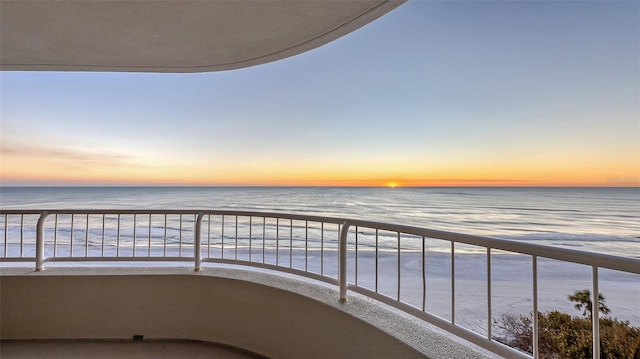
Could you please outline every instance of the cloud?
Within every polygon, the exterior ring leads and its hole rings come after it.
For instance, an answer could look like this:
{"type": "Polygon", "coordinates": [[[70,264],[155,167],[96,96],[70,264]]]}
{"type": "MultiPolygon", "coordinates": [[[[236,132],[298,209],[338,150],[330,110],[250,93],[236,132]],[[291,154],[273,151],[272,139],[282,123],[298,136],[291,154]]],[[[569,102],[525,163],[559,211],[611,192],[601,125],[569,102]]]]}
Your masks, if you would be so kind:
{"type": "Polygon", "coordinates": [[[4,140],[0,147],[0,157],[10,157],[28,160],[44,160],[73,167],[100,166],[105,167],[140,166],[146,166],[142,164],[144,159],[140,157],[118,153],[102,151],[93,151],[84,149],[42,145],[7,143],[4,140]]]}

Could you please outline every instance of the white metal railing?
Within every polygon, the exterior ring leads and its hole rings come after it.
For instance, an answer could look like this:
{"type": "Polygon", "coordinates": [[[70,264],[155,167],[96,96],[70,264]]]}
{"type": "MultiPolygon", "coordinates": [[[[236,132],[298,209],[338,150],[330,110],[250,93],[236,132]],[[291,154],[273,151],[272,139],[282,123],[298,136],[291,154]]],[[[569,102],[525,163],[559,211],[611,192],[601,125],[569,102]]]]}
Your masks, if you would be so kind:
{"type": "MultiPolygon", "coordinates": [[[[599,268],[640,274],[640,260],[600,254],[400,225],[352,219],[260,212],[208,210],[0,210],[3,240],[0,244],[0,262],[35,261],[35,271],[44,270],[46,262],[92,261],[193,261],[195,270],[200,270],[202,262],[237,264],[288,272],[339,286],[339,300],[346,301],[348,290],[368,296],[411,314],[504,357],[531,358],[526,354],[493,340],[492,328],[492,252],[500,251],[531,256],[533,324],[533,357],[538,359],[538,258],[545,258],[590,266],[592,275],[592,293],[599,293],[599,268]],[[456,323],[456,268],[461,258],[456,259],[456,246],[468,245],[478,249],[486,258],[486,281],[487,327],[484,335],[456,323]],[[444,319],[427,309],[426,259],[428,238],[443,241],[450,256],[450,319],[444,319]],[[422,281],[418,298],[404,298],[401,291],[402,275],[407,270],[422,281]],[[388,285],[381,286],[384,270],[395,275],[396,288],[390,293],[388,285]],[[373,283],[363,284],[361,278],[373,278],[373,283]],[[373,261],[367,270],[363,270],[367,261],[373,261]],[[422,264],[402,266],[405,257],[405,262],[422,264]]],[[[598,312],[598,295],[593,295],[593,358],[599,358],[600,339],[598,312]]]]}

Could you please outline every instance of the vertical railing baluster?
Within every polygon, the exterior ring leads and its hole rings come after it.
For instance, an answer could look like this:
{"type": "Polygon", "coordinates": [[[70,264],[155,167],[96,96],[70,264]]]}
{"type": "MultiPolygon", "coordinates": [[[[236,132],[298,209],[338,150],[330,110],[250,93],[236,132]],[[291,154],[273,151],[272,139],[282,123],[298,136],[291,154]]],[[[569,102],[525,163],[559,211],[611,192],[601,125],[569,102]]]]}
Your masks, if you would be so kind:
{"type": "Polygon", "coordinates": [[[136,238],[137,240],[136,233],[136,224],[137,214],[134,213],[133,216],[133,252],[132,256],[135,257],[136,257],[136,238]]]}
{"type": "Polygon", "coordinates": [[[422,264],[421,262],[422,268],[422,282],[423,288],[422,309],[423,313],[426,309],[426,261],[425,263],[426,247],[425,242],[426,240],[424,236],[422,238],[422,264]]]}
{"type": "Polygon", "coordinates": [[[207,231],[207,258],[210,258],[210,250],[211,228],[211,214],[208,214],[207,231]]]}
{"type": "Polygon", "coordinates": [[[401,235],[399,231],[397,234],[397,244],[398,248],[397,255],[397,284],[398,282],[397,289],[397,300],[400,301],[401,285],[401,235]]]}
{"type": "Polygon", "coordinates": [[[532,255],[532,264],[533,286],[533,339],[533,359],[539,359],[539,331],[538,324],[539,326],[538,315],[538,265],[537,261],[538,257],[536,255],[532,255]]]}
{"type": "Polygon", "coordinates": [[[164,217],[164,226],[163,245],[163,257],[166,257],[167,253],[167,215],[165,212],[164,217]]]}
{"type": "Polygon", "coordinates": [[[85,235],[85,257],[88,257],[88,250],[89,244],[88,240],[89,232],[89,214],[86,214],[86,218],[85,235]]]}
{"type": "Polygon", "coordinates": [[[600,359],[600,336],[599,313],[600,304],[599,295],[599,285],[598,266],[592,266],[592,282],[593,296],[591,312],[592,314],[593,356],[593,359],[600,359]]]}
{"type": "Polygon", "coordinates": [[[308,220],[305,220],[305,272],[309,271],[308,270],[308,220]]]}
{"type": "MultiPolygon", "coordinates": [[[[340,244],[341,232],[342,224],[338,224],[337,227],[337,237],[338,249],[338,253],[339,255],[340,248],[340,244]]],[[[338,262],[340,258],[338,254],[338,262]]],[[[347,253],[347,250],[345,250],[345,253],[347,253]]],[[[338,274],[339,276],[339,271],[338,274]]],[[[346,247],[346,244],[345,245],[346,247]]]]}
{"type": "Polygon", "coordinates": [[[237,260],[238,252],[238,217],[236,214],[235,219],[235,247],[234,256],[235,260],[237,260]]]}
{"type": "Polygon", "coordinates": [[[195,221],[194,230],[194,264],[196,272],[201,270],[201,230],[202,222],[204,214],[203,212],[199,212],[195,221]]]}
{"type": "Polygon", "coordinates": [[[71,213],[71,220],[70,239],[70,257],[73,257],[73,248],[74,230],[74,215],[75,214],[71,213]]]}
{"type": "Polygon", "coordinates": [[[320,274],[323,275],[324,273],[324,229],[324,222],[321,222],[321,253],[320,274]]]}
{"type": "Polygon", "coordinates": [[[182,232],[183,220],[183,216],[181,213],[179,216],[179,252],[178,257],[182,257],[182,232]]]}
{"type": "Polygon", "coordinates": [[[379,229],[376,228],[375,235],[375,292],[378,293],[378,285],[379,279],[378,281],[379,273],[379,257],[378,259],[379,253],[378,249],[379,247],[379,229]]]}
{"type": "Polygon", "coordinates": [[[451,324],[455,325],[455,242],[451,241],[451,297],[451,324]]]}
{"type": "Polygon", "coordinates": [[[276,266],[280,265],[279,264],[279,218],[276,218],[276,266]]]}
{"type": "Polygon", "coordinates": [[[53,254],[55,258],[57,255],[57,241],[58,223],[58,214],[55,214],[54,225],[54,252],[53,254]]]}
{"type": "Polygon", "coordinates": [[[152,229],[152,215],[150,212],[149,216],[148,233],[148,257],[151,257],[151,247],[152,229]]]}
{"type": "Polygon", "coordinates": [[[347,299],[347,239],[349,227],[349,223],[345,220],[339,233],[339,266],[338,271],[339,275],[340,295],[339,300],[344,303],[347,299]]]}
{"type": "Polygon", "coordinates": [[[487,253],[487,314],[487,336],[488,340],[492,340],[492,324],[491,326],[492,320],[492,288],[491,284],[492,280],[491,275],[491,248],[487,247],[486,249],[487,253]]]}
{"type": "Polygon", "coordinates": [[[289,264],[289,268],[292,268],[293,258],[293,219],[290,219],[290,234],[289,253],[289,260],[290,258],[289,264]]]}
{"type": "Polygon", "coordinates": [[[24,257],[23,256],[23,251],[24,233],[24,214],[21,214],[20,227],[20,258],[24,257]]]}
{"type": "Polygon", "coordinates": [[[5,214],[4,217],[4,257],[6,258],[8,255],[8,245],[9,247],[8,238],[8,214],[5,214]]]}
{"type": "Polygon", "coordinates": [[[116,257],[119,257],[120,241],[120,235],[121,219],[121,215],[122,214],[118,213],[117,218],[117,232],[116,251],[116,257]]]}
{"type": "Polygon", "coordinates": [[[357,287],[358,283],[358,228],[356,225],[355,230],[355,284],[357,287]]]}
{"type": "Polygon", "coordinates": [[[105,214],[102,214],[102,224],[101,243],[101,257],[104,257],[105,241],[105,214]]]}
{"type": "Polygon", "coordinates": [[[224,259],[224,231],[225,217],[223,214],[221,217],[221,258],[224,259]]]}
{"type": "Polygon", "coordinates": [[[36,235],[36,266],[35,270],[40,271],[44,270],[44,226],[45,220],[48,214],[47,212],[42,212],[37,222],[36,235]]]}
{"type": "Polygon", "coordinates": [[[266,239],[266,217],[263,217],[262,234],[262,262],[264,265],[265,261],[265,257],[266,239]]]}
{"type": "Polygon", "coordinates": [[[249,262],[252,262],[252,217],[250,214],[249,219],[249,262]]]}

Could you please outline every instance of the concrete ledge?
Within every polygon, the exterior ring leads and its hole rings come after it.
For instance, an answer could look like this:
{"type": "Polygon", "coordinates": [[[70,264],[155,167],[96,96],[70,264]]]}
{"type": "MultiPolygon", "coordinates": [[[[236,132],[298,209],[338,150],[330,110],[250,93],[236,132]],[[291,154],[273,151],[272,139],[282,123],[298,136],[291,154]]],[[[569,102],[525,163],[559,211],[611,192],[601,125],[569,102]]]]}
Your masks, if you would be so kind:
{"type": "Polygon", "coordinates": [[[193,339],[233,346],[273,358],[317,358],[338,357],[361,358],[485,358],[481,354],[451,339],[428,329],[418,321],[398,314],[371,300],[352,295],[346,303],[339,303],[337,291],[332,288],[283,276],[260,272],[225,268],[205,268],[198,273],[189,268],[94,268],[50,268],[43,272],[35,272],[29,268],[2,268],[0,279],[0,331],[2,339],[131,339],[133,335],[144,335],[145,339],[193,339]]]}

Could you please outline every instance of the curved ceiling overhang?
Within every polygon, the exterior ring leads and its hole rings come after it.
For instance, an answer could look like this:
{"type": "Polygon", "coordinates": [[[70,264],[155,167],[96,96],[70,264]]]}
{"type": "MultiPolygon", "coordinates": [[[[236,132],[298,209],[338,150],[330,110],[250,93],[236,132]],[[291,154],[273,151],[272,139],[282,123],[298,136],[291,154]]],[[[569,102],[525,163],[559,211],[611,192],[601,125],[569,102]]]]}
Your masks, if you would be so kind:
{"type": "Polygon", "coordinates": [[[236,69],[275,61],[319,47],[361,27],[399,6],[404,0],[323,1],[317,0],[283,1],[230,0],[220,1],[131,1],[77,0],[43,1],[1,0],[0,5],[0,69],[12,71],[106,71],[129,72],[204,72],[236,69]]]}

